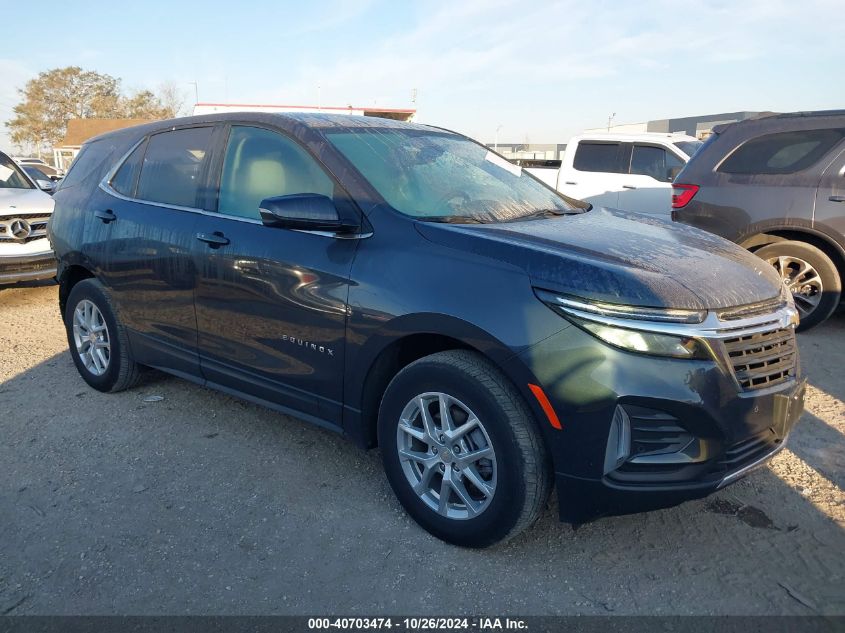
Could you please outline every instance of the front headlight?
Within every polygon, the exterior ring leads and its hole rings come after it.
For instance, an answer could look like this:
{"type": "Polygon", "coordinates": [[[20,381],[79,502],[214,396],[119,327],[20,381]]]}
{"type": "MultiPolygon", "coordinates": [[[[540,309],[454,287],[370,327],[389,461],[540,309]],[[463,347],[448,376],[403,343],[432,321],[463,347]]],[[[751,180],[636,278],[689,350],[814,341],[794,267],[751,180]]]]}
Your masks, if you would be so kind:
{"type": "Polygon", "coordinates": [[[649,330],[649,321],[658,329],[665,329],[667,325],[676,328],[701,323],[706,315],[706,311],[647,308],[593,302],[578,298],[563,296],[537,289],[536,294],[544,303],[576,325],[612,346],[628,351],[666,357],[689,359],[711,359],[712,355],[707,344],[698,338],[649,330]]]}
{"type": "Polygon", "coordinates": [[[699,359],[706,359],[711,358],[708,348],[705,344],[694,338],[674,336],[643,331],[631,330],[589,321],[572,317],[568,317],[572,322],[611,345],[625,350],[660,356],[666,356],[676,358],[699,359]]]}

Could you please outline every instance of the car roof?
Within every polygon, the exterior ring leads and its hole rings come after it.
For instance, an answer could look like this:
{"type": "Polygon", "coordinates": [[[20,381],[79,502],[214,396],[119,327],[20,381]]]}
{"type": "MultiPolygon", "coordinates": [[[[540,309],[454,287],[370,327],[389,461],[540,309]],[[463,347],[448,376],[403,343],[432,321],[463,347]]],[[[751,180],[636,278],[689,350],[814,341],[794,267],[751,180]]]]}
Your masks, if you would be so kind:
{"type": "Polygon", "coordinates": [[[226,112],[184,117],[148,123],[105,133],[92,138],[87,143],[98,141],[108,138],[116,140],[120,137],[128,137],[139,138],[147,134],[185,126],[207,123],[219,123],[235,121],[261,123],[281,128],[296,134],[306,129],[320,133],[333,129],[403,129],[425,131],[448,131],[441,128],[377,117],[356,115],[313,113],[274,113],[246,111],[242,112],[226,112]]]}
{"type": "Polygon", "coordinates": [[[792,130],[809,129],[816,127],[830,127],[845,126],[845,110],[839,109],[838,110],[806,111],[783,113],[765,113],[737,122],[718,125],[713,128],[714,134],[721,134],[729,128],[745,131],[752,133],[759,131],[782,129],[786,131],[792,130]]]}
{"type": "Polygon", "coordinates": [[[609,141],[614,140],[625,142],[641,141],[650,142],[660,141],[665,142],[681,142],[698,141],[699,139],[681,132],[681,133],[644,132],[636,133],[632,132],[624,133],[611,132],[599,132],[585,133],[576,136],[571,139],[570,143],[583,140],[605,140],[609,141]]]}

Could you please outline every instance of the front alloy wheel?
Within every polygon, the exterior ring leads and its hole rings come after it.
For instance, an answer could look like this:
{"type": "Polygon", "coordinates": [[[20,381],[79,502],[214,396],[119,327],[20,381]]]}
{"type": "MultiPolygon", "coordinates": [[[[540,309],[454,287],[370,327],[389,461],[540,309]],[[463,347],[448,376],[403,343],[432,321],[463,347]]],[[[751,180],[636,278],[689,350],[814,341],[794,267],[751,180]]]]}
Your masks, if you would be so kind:
{"type": "Polygon", "coordinates": [[[798,331],[803,331],[821,323],[829,317],[839,303],[841,292],[841,281],[839,272],[828,255],[813,245],[799,241],[785,240],[767,245],[755,251],[756,255],[773,266],[780,276],[783,284],[791,293],[800,317],[798,331]]]}
{"type": "Polygon", "coordinates": [[[436,353],[411,363],[399,371],[390,382],[381,401],[378,418],[378,439],[387,478],[400,503],[417,523],[432,534],[448,542],[468,547],[483,547],[511,538],[532,524],[541,513],[550,492],[553,473],[549,456],[536,420],[524,399],[505,375],[486,358],[470,350],[451,350],[436,353]]]}
{"type": "Polygon", "coordinates": [[[824,287],[822,280],[815,268],[806,261],[790,256],[782,255],[775,257],[769,257],[766,261],[774,267],[781,277],[782,282],[792,294],[797,309],[802,318],[813,312],[817,307],[823,295],[824,287]]]}
{"type": "Polygon", "coordinates": [[[484,511],[493,499],[496,487],[496,455],[484,425],[470,408],[459,400],[443,392],[428,392],[415,397],[404,407],[397,429],[397,448],[402,469],[409,484],[423,502],[444,517],[461,520],[475,517],[484,511]]]}

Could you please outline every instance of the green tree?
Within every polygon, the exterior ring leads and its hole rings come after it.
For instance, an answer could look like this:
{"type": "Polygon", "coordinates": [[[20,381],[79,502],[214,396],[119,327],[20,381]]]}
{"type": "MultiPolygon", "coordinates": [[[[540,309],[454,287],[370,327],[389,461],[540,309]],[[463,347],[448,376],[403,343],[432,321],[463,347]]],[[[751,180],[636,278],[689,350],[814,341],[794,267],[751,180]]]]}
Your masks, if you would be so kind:
{"type": "Polygon", "coordinates": [[[122,95],[120,79],[107,75],[73,66],[41,72],[36,78],[29,80],[24,88],[18,90],[22,101],[14,107],[14,117],[5,124],[9,129],[12,142],[20,146],[29,146],[39,149],[53,147],[64,137],[68,120],[75,118],[135,118],[158,119],[176,116],[182,104],[177,91],[171,85],[165,84],[162,88],[162,99],[147,89],[126,96],[122,95]]]}

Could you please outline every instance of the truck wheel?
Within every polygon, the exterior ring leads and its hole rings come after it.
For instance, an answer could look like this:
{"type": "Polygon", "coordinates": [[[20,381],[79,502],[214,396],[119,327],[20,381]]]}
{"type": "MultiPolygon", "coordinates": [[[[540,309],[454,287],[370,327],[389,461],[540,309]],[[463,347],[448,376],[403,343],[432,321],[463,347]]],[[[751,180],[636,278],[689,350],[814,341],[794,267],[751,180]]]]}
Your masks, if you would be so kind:
{"type": "Polygon", "coordinates": [[[551,488],[552,472],[549,455],[527,405],[509,381],[486,359],[472,351],[457,350],[437,353],[421,359],[402,369],[389,384],[380,405],[378,424],[379,443],[388,480],[400,502],[415,521],[432,534],[448,542],[469,547],[483,547],[511,538],[532,524],[544,508],[551,488]]]}
{"type": "Polygon", "coordinates": [[[93,388],[103,392],[117,392],[132,386],[137,382],[141,369],[132,359],[125,330],[118,320],[107,292],[100,282],[93,279],[85,279],[76,284],[71,291],[67,301],[64,318],[71,355],[82,378],[93,388]]]}
{"type": "Polygon", "coordinates": [[[829,317],[839,304],[841,292],[841,280],[837,268],[831,260],[823,251],[812,245],[798,241],[781,241],[763,247],[755,251],[756,255],[773,265],[780,275],[783,282],[791,291],[800,316],[800,323],[796,331],[805,331],[823,322],[829,317]]]}

